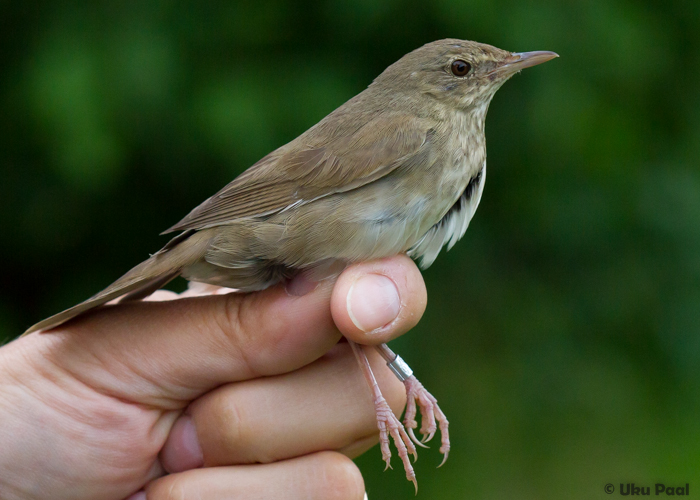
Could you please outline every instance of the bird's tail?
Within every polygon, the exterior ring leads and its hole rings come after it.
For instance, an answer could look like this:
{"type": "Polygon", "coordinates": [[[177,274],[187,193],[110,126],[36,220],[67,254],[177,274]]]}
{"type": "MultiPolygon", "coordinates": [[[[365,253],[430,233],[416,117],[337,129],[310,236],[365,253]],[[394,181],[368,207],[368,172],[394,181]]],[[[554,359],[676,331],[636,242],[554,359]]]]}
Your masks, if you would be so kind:
{"type": "Polygon", "coordinates": [[[192,231],[188,231],[171,240],[163,249],[135,267],[105,289],[83,302],[50,317],[34,325],[21,335],[24,336],[34,332],[49,330],[58,326],[67,321],[107,302],[122,297],[121,301],[143,299],[181,274],[182,268],[194,262],[203,255],[209,240],[203,234],[192,231]]]}

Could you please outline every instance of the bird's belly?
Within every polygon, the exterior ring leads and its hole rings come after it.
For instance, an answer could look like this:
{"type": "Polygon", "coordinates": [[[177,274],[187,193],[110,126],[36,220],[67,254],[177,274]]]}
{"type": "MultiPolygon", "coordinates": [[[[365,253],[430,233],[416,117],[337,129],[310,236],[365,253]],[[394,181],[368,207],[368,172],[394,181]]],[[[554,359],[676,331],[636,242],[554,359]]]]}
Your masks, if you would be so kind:
{"type": "Polygon", "coordinates": [[[293,214],[271,218],[267,223],[282,224],[286,231],[278,238],[272,236],[271,240],[281,242],[279,258],[296,265],[304,266],[330,258],[352,262],[394,255],[406,251],[440,216],[441,208],[437,206],[432,193],[409,191],[409,187],[400,182],[393,183],[389,180],[378,182],[359,190],[331,196],[302,207],[293,214]]]}
{"type": "MultiPolygon", "coordinates": [[[[265,253],[271,253],[276,261],[294,267],[305,267],[330,258],[353,262],[395,255],[417,247],[449,213],[449,219],[434,238],[445,237],[438,249],[455,237],[454,241],[463,235],[476,207],[483,183],[484,169],[473,169],[468,173],[451,167],[443,171],[437,182],[413,184],[414,178],[387,178],[356,190],[331,196],[297,208],[293,213],[280,213],[263,222],[256,234],[258,241],[268,242],[265,253]],[[464,196],[468,188],[470,196],[464,196]]],[[[417,251],[414,256],[423,256],[425,252],[417,251]]]]}
{"type": "MultiPolygon", "coordinates": [[[[414,196],[409,200],[403,200],[398,191],[388,192],[384,189],[363,189],[317,200],[307,205],[298,206],[292,211],[276,214],[264,220],[236,222],[219,228],[203,259],[183,270],[183,276],[187,279],[248,291],[263,289],[294,273],[298,269],[323,268],[319,275],[328,274],[325,269],[336,269],[335,262],[343,264],[391,256],[407,251],[430,226],[425,214],[435,210],[428,197],[414,196]]],[[[440,214],[433,214],[432,219],[437,220],[440,214]]]]}

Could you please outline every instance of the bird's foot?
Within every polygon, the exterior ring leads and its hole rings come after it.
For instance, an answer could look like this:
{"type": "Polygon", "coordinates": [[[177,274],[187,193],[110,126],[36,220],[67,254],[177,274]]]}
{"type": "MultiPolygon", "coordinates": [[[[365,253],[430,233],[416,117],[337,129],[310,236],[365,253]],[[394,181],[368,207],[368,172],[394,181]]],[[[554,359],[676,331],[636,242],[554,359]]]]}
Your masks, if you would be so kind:
{"type": "Polygon", "coordinates": [[[404,419],[404,425],[413,441],[420,446],[425,446],[424,444],[432,439],[439,427],[441,435],[441,446],[439,451],[445,456],[438,467],[442,466],[448,458],[450,447],[449,435],[448,430],[449,423],[445,415],[438,406],[436,398],[429,393],[415,377],[412,375],[404,380],[407,394],[407,404],[404,419]],[[413,431],[418,427],[416,420],[417,407],[420,408],[422,425],[420,431],[422,438],[419,442],[413,431]]]}
{"type": "Polygon", "coordinates": [[[374,402],[379,432],[380,447],[383,459],[386,464],[385,470],[391,467],[390,463],[391,453],[389,445],[390,437],[393,438],[399,457],[402,461],[406,474],[407,479],[413,483],[417,491],[417,483],[415,474],[408,455],[413,455],[414,461],[418,459],[416,449],[401,423],[389,406],[383,396],[379,395],[375,397],[374,402]]]}

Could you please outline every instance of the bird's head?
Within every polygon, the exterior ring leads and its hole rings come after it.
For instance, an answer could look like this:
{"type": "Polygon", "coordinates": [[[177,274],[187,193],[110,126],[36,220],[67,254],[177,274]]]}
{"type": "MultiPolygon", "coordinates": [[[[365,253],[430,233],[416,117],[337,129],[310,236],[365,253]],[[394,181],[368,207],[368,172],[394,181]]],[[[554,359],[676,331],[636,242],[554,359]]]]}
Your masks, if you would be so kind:
{"type": "Polygon", "coordinates": [[[396,91],[405,91],[412,95],[418,94],[436,99],[450,107],[466,111],[471,108],[487,106],[494,94],[503,83],[520,70],[548,61],[558,56],[555,52],[544,51],[513,53],[486,44],[455,39],[445,39],[429,43],[409,53],[387,68],[375,81],[374,85],[389,87],[396,91]]]}

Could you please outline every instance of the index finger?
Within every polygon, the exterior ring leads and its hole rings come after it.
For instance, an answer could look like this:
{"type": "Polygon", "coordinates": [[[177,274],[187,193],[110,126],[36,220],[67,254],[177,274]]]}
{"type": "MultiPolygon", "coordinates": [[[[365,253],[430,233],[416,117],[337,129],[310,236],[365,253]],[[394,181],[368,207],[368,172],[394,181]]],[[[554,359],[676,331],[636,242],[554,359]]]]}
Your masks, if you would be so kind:
{"type": "MultiPolygon", "coordinates": [[[[139,302],[103,307],[50,333],[30,335],[15,342],[16,348],[25,348],[50,358],[56,366],[66,369],[75,377],[101,392],[131,401],[166,408],[180,408],[196,397],[224,383],[288,372],[310,363],[326,353],[342,336],[331,316],[332,282],[322,281],[311,291],[302,296],[292,295],[281,285],[257,293],[189,298],[164,302],[139,302]]],[[[416,272],[405,255],[383,260],[381,266],[385,273],[392,271],[401,302],[399,316],[410,317],[412,311],[422,314],[424,301],[416,300],[415,287],[423,287],[422,281],[396,279],[406,272],[416,272]]],[[[355,280],[366,274],[377,274],[377,269],[360,264],[348,268],[340,276],[339,283],[344,283],[349,272],[355,280]]],[[[407,330],[405,320],[398,320],[388,326],[387,335],[407,330]]],[[[309,287],[287,287],[296,293],[309,287]]],[[[348,326],[340,321],[341,328],[345,334],[348,326]]]]}

